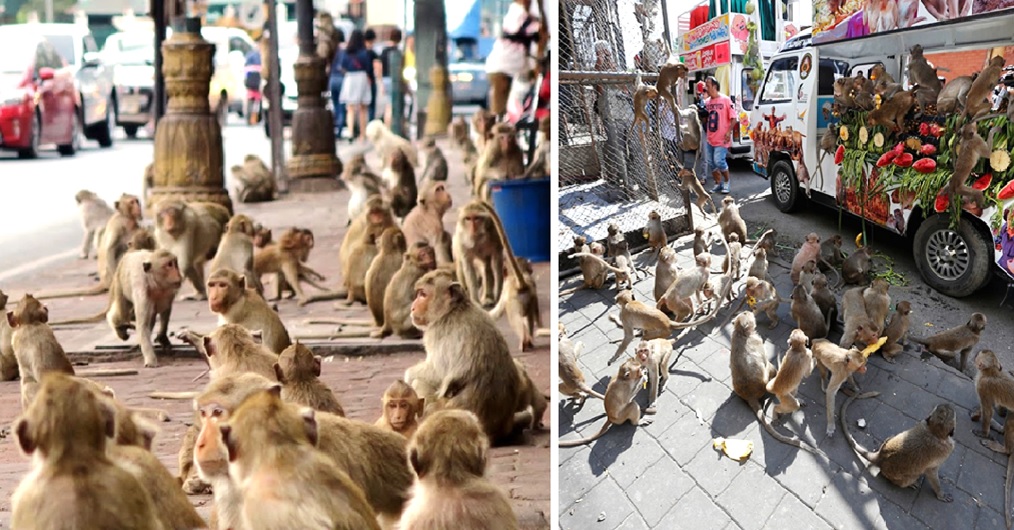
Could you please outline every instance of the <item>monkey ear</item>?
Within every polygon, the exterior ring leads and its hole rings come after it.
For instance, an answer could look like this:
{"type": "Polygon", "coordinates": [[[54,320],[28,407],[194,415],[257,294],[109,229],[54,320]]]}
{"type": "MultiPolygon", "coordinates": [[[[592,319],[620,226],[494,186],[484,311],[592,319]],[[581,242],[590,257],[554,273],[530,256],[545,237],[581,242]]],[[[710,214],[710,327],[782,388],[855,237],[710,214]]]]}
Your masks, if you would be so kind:
{"type": "Polygon", "coordinates": [[[11,328],[17,328],[19,324],[17,319],[14,315],[13,311],[8,311],[6,315],[7,321],[11,328]]]}
{"type": "Polygon", "coordinates": [[[100,402],[99,407],[102,418],[105,435],[108,439],[114,439],[116,436],[116,413],[115,409],[111,404],[100,402]]]}
{"type": "Polygon", "coordinates": [[[262,330],[258,329],[259,330],[251,330],[250,332],[251,336],[255,341],[256,342],[263,344],[263,334],[262,330]]]}
{"type": "Polygon", "coordinates": [[[460,283],[456,282],[451,282],[448,287],[448,292],[451,298],[455,302],[460,302],[468,299],[466,295],[463,287],[460,283]]]}
{"type": "Polygon", "coordinates": [[[159,430],[157,426],[151,422],[136,414],[132,414],[132,419],[138,427],[141,435],[144,448],[150,451],[152,447],[154,438],[158,434],[159,430]]]}
{"type": "Polygon", "coordinates": [[[146,273],[150,272],[150,271],[152,267],[152,263],[150,261],[146,261],[144,262],[143,263],[143,271],[146,273]]]}
{"type": "Polygon", "coordinates": [[[204,336],[203,339],[203,344],[206,355],[210,358],[216,354],[216,350],[212,340],[210,336],[204,336]]]}
{"type": "Polygon", "coordinates": [[[279,363],[273,363],[273,369],[279,382],[284,384],[284,376],[283,371],[279,363]]]}
{"type": "Polygon", "coordinates": [[[246,276],[244,275],[240,275],[242,276],[239,276],[238,284],[240,289],[242,290],[246,290],[247,288],[246,276]]]}
{"type": "Polygon", "coordinates": [[[273,384],[266,390],[269,392],[273,394],[280,399],[281,397],[282,385],[280,384],[273,384]]]}
{"type": "Polygon", "coordinates": [[[317,446],[319,433],[314,409],[306,407],[299,411],[304,421],[304,426],[306,430],[306,433],[312,445],[317,446]]]}
{"type": "Polygon", "coordinates": [[[36,442],[31,434],[29,420],[22,418],[18,420],[15,426],[15,431],[18,443],[24,454],[29,456],[33,454],[37,447],[36,442]]]}
{"type": "Polygon", "coordinates": [[[322,370],[322,359],[320,355],[315,355],[313,359],[314,365],[314,373],[316,377],[320,377],[322,370]]]}
{"type": "Polygon", "coordinates": [[[233,462],[239,457],[235,441],[232,436],[231,426],[228,424],[219,423],[218,427],[222,441],[227,451],[228,459],[229,462],[233,462]]]}
{"type": "Polygon", "coordinates": [[[412,447],[409,452],[409,461],[411,466],[419,478],[423,478],[427,474],[427,470],[424,462],[420,460],[417,449],[414,447],[412,447]]]}
{"type": "Polygon", "coordinates": [[[116,201],[114,201],[114,208],[115,210],[119,210],[120,201],[118,200],[116,201]]]}
{"type": "Polygon", "coordinates": [[[423,415],[425,407],[425,397],[419,397],[417,402],[416,417],[420,419],[423,415]]]}

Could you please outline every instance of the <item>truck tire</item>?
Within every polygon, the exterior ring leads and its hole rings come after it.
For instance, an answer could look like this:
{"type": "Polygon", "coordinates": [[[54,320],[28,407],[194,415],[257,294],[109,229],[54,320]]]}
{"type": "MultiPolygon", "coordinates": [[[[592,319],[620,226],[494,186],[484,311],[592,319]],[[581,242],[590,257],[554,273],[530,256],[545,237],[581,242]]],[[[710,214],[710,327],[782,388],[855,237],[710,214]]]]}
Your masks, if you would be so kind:
{"type": "Polygon", "coordinates": [[[967,219],[961,217],[956,229],[951,229],[949,215],[935,214],[924,221],[916,232],[913,248],[915,264],[924,281],[936,290],[951,297],[959,298],[968,296],[986,285],[990,280],[989,273],[993,255],[991,242],[967,219]]]}
{"type": "Polygon", "coordinates": [[[799,184],[791,164],[785,160],[779,160],[773,164],[769,173],[771,191],[771,195],[777,208],[784,213],[789,213],[798,210],[802,202],[799,188],[799,184]]]}
{"type": "Polygon", "coordinates": [[[139,127],[138,125],[124,125],[123,128],[125,133],[127,137],[131,139],[135,139],[138,133],[139,127]]]}

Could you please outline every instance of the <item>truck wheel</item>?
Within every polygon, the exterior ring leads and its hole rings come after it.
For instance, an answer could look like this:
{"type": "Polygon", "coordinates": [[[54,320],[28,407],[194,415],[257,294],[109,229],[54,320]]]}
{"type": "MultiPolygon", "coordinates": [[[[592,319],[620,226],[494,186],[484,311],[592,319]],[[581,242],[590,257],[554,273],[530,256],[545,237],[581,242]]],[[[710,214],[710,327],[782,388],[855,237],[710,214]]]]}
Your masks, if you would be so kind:
{"type": "Polygon", "coordinates": [[[970,295],[987,284],[989,280],[989,270],[993,257],[992,246],[985,236],[967,219],[961,218],[955,230],[950,227],[950,220],[947,215],[935,214],[924,221],[916,233],[913,248],[915,264],[923,279],[936,290],[951,297],[960,298],[970,295]]]}
{"type": "Polygon", "coordinates": [[[773,199],[777,207],[781,212],[786,213],[792,212],[797,210],[801,204],[799,185],[791,165],[786,160],[779,160],[772,167],[770,173],[770,185],[773,199]]]}
{"type": "Polygon", "coordinates": [[[124,125],[123,128],[125,133],[127,137],[134,140],[137,136],[139,128],[137,125],[124,125]]]}

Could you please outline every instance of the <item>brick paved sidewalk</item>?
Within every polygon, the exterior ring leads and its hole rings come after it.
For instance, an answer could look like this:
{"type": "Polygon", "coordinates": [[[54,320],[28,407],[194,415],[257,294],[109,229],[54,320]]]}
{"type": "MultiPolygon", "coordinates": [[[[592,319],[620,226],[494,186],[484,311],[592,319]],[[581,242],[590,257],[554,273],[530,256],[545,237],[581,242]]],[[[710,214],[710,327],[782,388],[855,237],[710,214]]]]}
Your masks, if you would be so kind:
{"type": "MultiPolygon", "coordinates": [[[[956,449],[940,470],[943,488],[954,495],[954,503],[939,502],[927,484],[904,490],[865,472],[838,428],[831,439],[825,438],[825,401],[816,371],[800,385],[799,396],[806,408],[773,423],[778,430],[816,445],[828,455],[830,462],[776,441],[761,429],[747,405],[732,392],[729,367],[729,338],[732,327],[712,323],[687,333],[678,341],[667,386],[659,397],[653,423],[645,427],[615,426],[601,439],[581,448],[560,449],[560,525],[562,529],[617,528],[773,529],[790,528],[886,528],[983,529],[1004,527],[1003,488],[1007,457],[987,450],[973,434],[969,411],[978,404],[972,380],[936,359],[922,358],[913,344],[891,365],[878,355],[871,356],[867,373],[857,379],[865,391],[880,391],[878,398],[855,401],[848,411],[850,430],[867,449],[875,449],[888,437],[926,418],[937,403],[952,403],[957,413],[956,449]],[[755,452],[742,464],[711,448],[716,437],[753,440],[755,452]],[[858,418],[866,419],[866,430],[856,428],[858,418]]],[[[559,302],[560,319],[574,340],[585,343],[580,363],[590,384],[601,393],[619,365],[606,366],[623,331],[605,317],[616,312],[613,287],[597,291],[581,291],[559,302]]],[[[586,437],[597,432],[605,418],[600,400],[589,399],[580,410],[563,400],[558,407],[561,440],[586,437]]],[[[793,322],[786,302],[778,310],[783,323],[769,331],[765,315],[758,316],[758,329],[770,358],[784,353],[793,322]]],[[[788,270],[792,255],[785,252],[772,263],[771,273],[783,298],[791,292],[788,270]]],[[[684,268],[692,265],[692,235],[674,242],[684,268]]],[[[635,284],[635,298],[653,301],[653,275],[635,284]]],[[[634,259],[654,272],[655,259],[644,252],[634,259]]],[[[722,309],[717,322],[724,323],[732,310],[722,309]]],[[[641,392],[637,402],[646,407],[646,392],[641,392]]],[[[561,289],[579,280],[572,278],[560,284],[561,289]]],[[[921,326],[913,323],[913,333],[922,334],[921,326]]],[[[844,397],[838,396],[836,412],[844,397]]],[[[713,252],[723,253],[720,243],[713,252]]]]}

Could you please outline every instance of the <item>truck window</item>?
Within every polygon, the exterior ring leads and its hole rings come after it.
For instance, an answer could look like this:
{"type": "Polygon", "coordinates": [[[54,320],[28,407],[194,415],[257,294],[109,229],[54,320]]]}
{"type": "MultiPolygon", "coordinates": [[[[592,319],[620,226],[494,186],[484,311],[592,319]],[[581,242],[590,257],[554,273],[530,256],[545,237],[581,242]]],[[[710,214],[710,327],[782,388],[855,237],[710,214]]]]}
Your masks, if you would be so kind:
{"type": "Polygon", "coordinates": [[[755,94],[750,86],[750,76],[755,68],[744,68],[741,74],[741,84],[742,102],[741,102],[743,110],[748,112],[752,110],[754,104],[755,94]]]}
{"type": "Polygon", "coordinates": [[[835,80],[845,75],[848,70],[848,63],[831,59],[823,58],[819,60],[818,83],[818,96],[833,96],[833,85],[835,80]]]}
{"type": "Polygon", "coordinates": [[[761,93],[760,104],[766,104],[788,102],[795,96],[795,86],[799,60],[798,56],[779,58],[773,62],[767,74],[761,93]]]}

